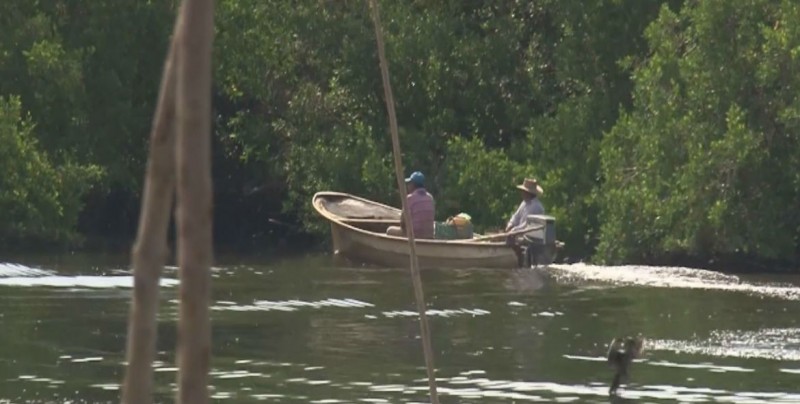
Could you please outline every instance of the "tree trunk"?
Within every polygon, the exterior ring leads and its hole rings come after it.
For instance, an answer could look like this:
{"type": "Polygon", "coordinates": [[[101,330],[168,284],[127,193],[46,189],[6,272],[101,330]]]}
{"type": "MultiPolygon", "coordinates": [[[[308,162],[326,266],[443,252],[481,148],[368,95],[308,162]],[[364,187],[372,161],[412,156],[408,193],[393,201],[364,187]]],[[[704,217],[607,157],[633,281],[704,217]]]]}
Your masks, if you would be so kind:
{"type": "Polygon", "coordinates": [[[180,269],[180,299],[177,354],[178,364],[178,403],[199,404],[208,402],[208,376],[211,348],[209,309],[210,289],[210,268],[213,258],[212,247],[212,194],[210,140],[211,120],[211,63],[213,35],[213,12],[214,2],[210,0],[185,0],[183,7],[183,30],[179,38],[177,72],[177,193],[178,261],[180,269]]]}
{"type": "Polygon", "coordinates": [[[165,63],[158,101],[151,130],[149,152],[137,237],[132,253],[133,276],[134,280],[132,301],[129,317],[127,348],[127,366],[122,391],[122,403],[152,403],[153,377],[152,363],[155,355],[155,344],[157,333],[157,313],[159,301],[159,279],[168,253],[167,244],[167,235],[175,184],[175,110],[176,64],[176,37],[180,30],[180,18],[177,18],[173,36],[165,63]]]}

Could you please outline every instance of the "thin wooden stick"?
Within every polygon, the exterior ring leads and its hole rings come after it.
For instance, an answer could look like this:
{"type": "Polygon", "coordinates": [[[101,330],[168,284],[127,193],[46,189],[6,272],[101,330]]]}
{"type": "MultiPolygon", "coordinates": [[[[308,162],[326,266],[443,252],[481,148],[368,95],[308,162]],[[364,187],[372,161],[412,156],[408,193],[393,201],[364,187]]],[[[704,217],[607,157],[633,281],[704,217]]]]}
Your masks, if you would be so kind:
{"type": "Polygon", "coordinates": [[[533,231],[544,229],[546,227],[543,225],[536,225],[538,226],[528,227],[513,231],[501,233],[490,235],[485,235],[466,240],[464,241],[477,242],[492,240],[502,238],[508,238],[508,237],[520,235],[533,231]]]}
{"type": "Polygon", "coordinates": [[[180,270],[180,299],[177,356],[179,369],[177,403],[202,404],[208,402],[208,376],[211,354],[211,343],[209,311],[210,289],[210,267],[213,259],[212,224],[212,194],[210,141],[211,119],[211,63],[214,29],[213,0],[184,0],[183,29],[178,48],[177,113],[177,189],[178,259],[180,270]]]}
{"type": "MultiPolygon", "coordinates": [[[[386,59],[378,6],[377,0],[369,0],[376,36],[377,45],[386,103],[389,117],[393,149],[395,171],[402,208],[404,212],[409,212],[405,194],[405,187],[396,115],[394,105],[394,100],[389,76],[388,63],[386,59]]],[[[410,268],[417,309],[419,314],[424,356],[426,364],[431,402],[435,404],[439,403],[435,379],[434,362],[423,290],[415,244],[411,215],[406,213],[404,216],[406,232],[408,236],[410,256],[410,268]]]]}
{"type": "Polygon", "coordinates": [[[177,17],[170,46],[165,62],[159,96],[151,130],[149,152],[137,237],[132,252],[134,286],[129,319],[127,343],[127,364],[122,391],[122,403],[152,403],[153,378],[152,363],[154,359],[157,330],[156,320],[159,301],[159,280],[167,255],[167,235],[175,184],[175,92],[176,38],[180,30],[180,18],[177,17]]]}

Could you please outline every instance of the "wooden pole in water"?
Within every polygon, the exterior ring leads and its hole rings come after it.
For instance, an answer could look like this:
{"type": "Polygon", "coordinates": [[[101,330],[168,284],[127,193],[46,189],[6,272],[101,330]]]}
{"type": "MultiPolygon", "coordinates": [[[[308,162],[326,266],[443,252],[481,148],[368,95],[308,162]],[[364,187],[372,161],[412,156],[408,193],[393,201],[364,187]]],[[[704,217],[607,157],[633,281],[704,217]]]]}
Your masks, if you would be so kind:
{"type": "Polygon", "coordinates": [[[210,289],[210,268],[213,257],[212,226],[212,193],[210,140],[211,120],[211,66],[213,35],[214,0],[184,0],[182,32],[179,36],[176,97],[177,105],[177,196],[178,260],[180,271],[180,298],[177,355],[179,369],[177,403],[200,404],[208,402],[208,376],[211,353],[211,340],[209,311],[210,289]]]}
{"type": "MultiPolygon", "coordinates": [[[[386,103],[388,112],[393,149],[395,171],[402,208],[404,212],[408,212],[408,207],[405,195],[405,187],[397,122],[394,105],[394,100],[389,77],[388,63],[386,59],[378,6],[377,0],[369,0],[376,36],[377,46],[386,103]]],[[[419,271],[418,259],[416,254],[414,233],[410,214],[404,214],[406,232],[408,236],[410,256],[410,268],[417,309],[419,314],[424,356],[426,364],[431,402],[435,404],[439,403],[435,379],[433,355],[427,318],[423,287],[419,271]]]]}
{"type": "Polygon", "coordinates": [[[150,135],[149,153],[137,237],[132,252],[132,260],[134,285],[129,318],[127,345],[127,364],[122,391],[122,403],[152,403],[153,377],[152,363],[155,355],[157,328],[156,320],[159,300],[159,278],[167,257],[167,235],[175,184],[175,130],[176,38],[180,30],[180,16],[176,21],[169,50],[165,62],[158,100],[150,135]]]}

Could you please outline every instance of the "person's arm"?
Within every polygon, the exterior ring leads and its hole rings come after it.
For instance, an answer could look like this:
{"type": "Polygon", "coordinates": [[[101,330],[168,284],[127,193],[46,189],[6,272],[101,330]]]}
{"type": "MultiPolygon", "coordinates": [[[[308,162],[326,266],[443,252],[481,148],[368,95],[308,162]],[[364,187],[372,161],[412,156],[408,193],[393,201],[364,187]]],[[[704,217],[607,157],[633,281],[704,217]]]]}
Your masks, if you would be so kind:
{"type": "Polygon", "coordinates": [[[519,224],[519,218],[521,214],[522,205],[521,205],[512,216],[507,225],[505,229],[505,232],[507,232],[511,230],[511,229],[519,224]]]}
{"type": "MultiPolygon", "coordinates": [[[[405,235],[406,232],[406,228],[405,215],[406,211],[402,209],[401,216],[401,228],[403,231],[405,235]]],[[[411,203],[412,201],[411,194],[410,194],[406,196],[406,208],[410,209],[411,203]]]]}

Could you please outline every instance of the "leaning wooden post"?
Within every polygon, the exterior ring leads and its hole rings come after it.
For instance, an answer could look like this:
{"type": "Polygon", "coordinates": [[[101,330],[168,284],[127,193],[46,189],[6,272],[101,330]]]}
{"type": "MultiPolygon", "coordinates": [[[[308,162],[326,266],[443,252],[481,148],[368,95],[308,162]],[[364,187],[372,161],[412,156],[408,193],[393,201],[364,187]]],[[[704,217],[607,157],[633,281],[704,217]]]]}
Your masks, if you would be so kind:
{"type": "Polygon", "coordinates": [[[178,260],[180,271],[180,297],[177,357],[179,368],[177,402],[188,404],[208,403],[208,376],[211,353],[211,343],[209,311],[210,289],[210,267],[213,259],[212,226],[212,193],[210,141],[211,119],[211,61],[214,30],[213,23],[214,0],[184,0],[182,32],[179,36],[176,97],[177,105],[177,198],[178,260]]]}
{"type": "MultiPolygon", "coordinates": [[[[376,0],[369,0],[370,7],[375,29],[378,52],[386,103],[389,119],[393,150],[395,171],[402,208],[404,212],[409,212],[405,194],[405,187],[396,116],[395,112],[393,95],[389,78],[388,63],[386,59],[378,6],[376,0]]],[[[435,379],[434,364],[430,335],[426,313],[426,308],[418,261],[416,254],[414,233],[410,214],[404,214],[405,228],[408,236],[410,256],[410,268],[417,309],[419,314],[424,356],[426,364],[431,402],[435,404],[439,403],[435,379]]]]}
{"type": "Polygon", "coordinates": [[[175,93],[176,37],[180,29],[180,17],[176,21],[169,50],[165,62],[158,100],[151,131],[148,160],[137,237],[132,252],[132,260],[134,284],[129,318],[127,344],[127,365],[122,390],[122,403],[152,403],[153,364],[157,331],[157,313],[159,301],[159,280],[167,255],[167,235],[175,184],[175,93]]]}

